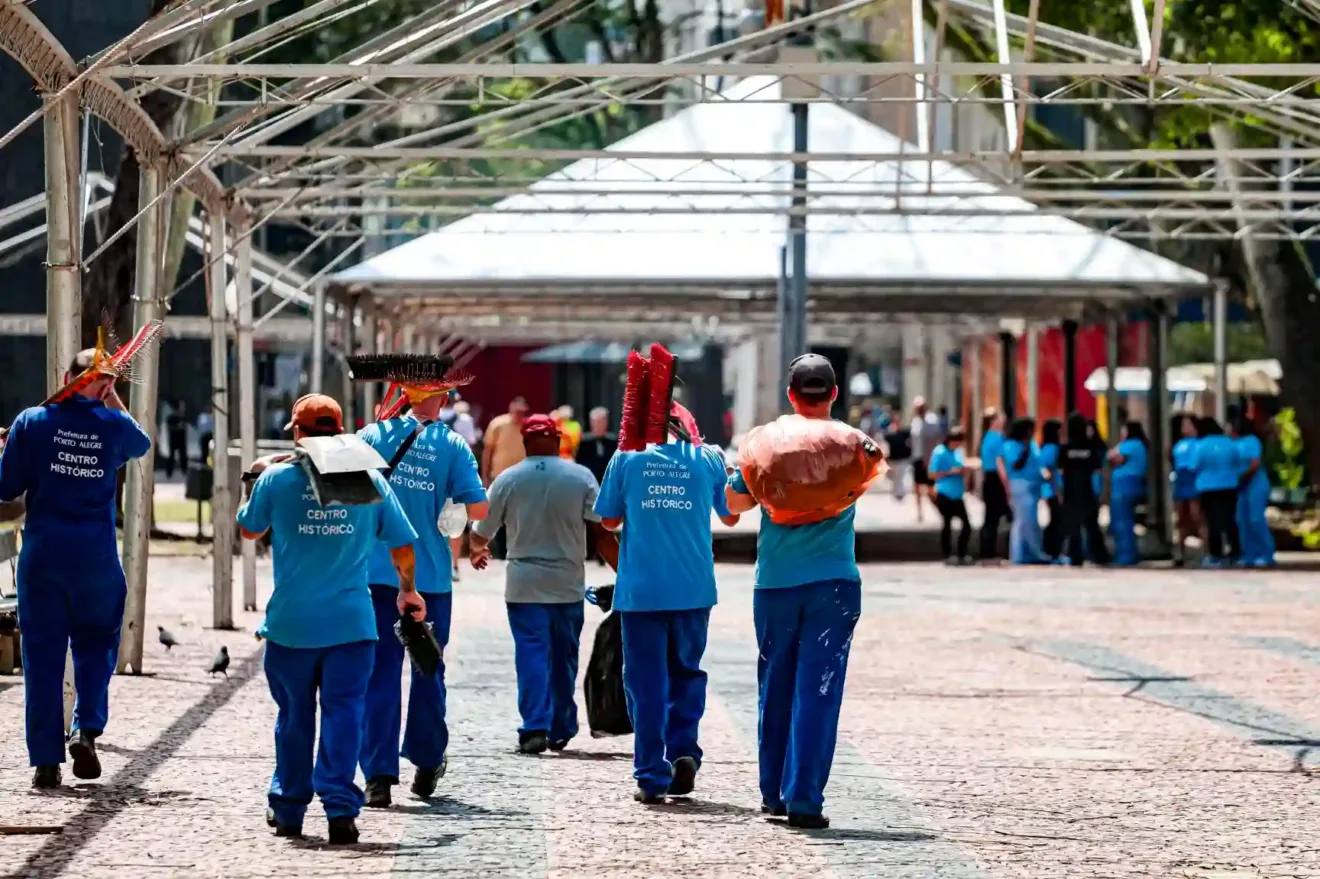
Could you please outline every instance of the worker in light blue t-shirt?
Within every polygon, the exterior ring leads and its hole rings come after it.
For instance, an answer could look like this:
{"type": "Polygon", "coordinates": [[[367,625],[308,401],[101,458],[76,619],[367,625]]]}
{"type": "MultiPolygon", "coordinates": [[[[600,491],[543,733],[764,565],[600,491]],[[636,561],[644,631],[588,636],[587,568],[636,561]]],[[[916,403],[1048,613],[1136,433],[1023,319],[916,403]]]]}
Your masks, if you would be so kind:
{"type": "Polygon", "coordinates": [[[979,547],[981,561],[988,561],[999,558],[999,533],[1001,521],[1013,518],[1008,497],[1008,487],[999,473],[998,462],[1002,456],[1005,422],[1004,415],[991,407],[982,416],[982,439],[979,451],[982,480],[981,491],[984,508],[984,521],[980,532],[979,547]]]}
{"type": "Polygon", "coordinates": [[[1121,428],[1119,444],[1109,452],[1108,458],[1111,463],[1110,528],[1115,544],[1114,563],[1121,566],[1135,566],[1140,560],[1135,530],[1137,506],[1145,499],[1147,487],[1148,441],[1142,423],[1130,420],[1121,428]]]}
{"type": "Polygon", "coordinates": [[[929,474],[934,483],[936,507],[942,517],[941,544],[943,559],[950,565],[971,564],[973,560],[967,554],[971,529],[964,500],[966,473],[964,462],[963,442],[965,438],[962,429],[956,427],[948,431],[945,441],[936,447],[932,455],[929,474]],[[956,555],[953,548],[952,526],[954,521],[960,522],[956,555]]]}
{"type": "Polygon", "coordinates": [[[706,673],[701,669],[711,610],[717,600],[711,533],[712,509],[727,524],[737,523],[725,504],[726,465],[715,448],[675,440],[636,451],[618,451],[608,464],[594,508],[606,529],[622,528],[613,608],[620,616],[623,645],[623,678],[634,735],[634,774],[638,787],[634,798],[645,804],[660,803],[665,795],[683,796],[692,792],[702,758],[697,734],[706,703],[706,673]]]}
{"type": "Polygon", "coordinates": [[[1207,554],[1202,561],[1203,567],[1219,567],[1230,563],[1241,554],[1240,536],[1236,516],[1237,494],[1240,475],[1237,449],[1233,440],[1224,434],[1222,426],[1214,419],[1207,416],[1198,421],[1199,438],[1188,462],[1195,473],[1195,486],[1206,525],[1207,539],[1207,554]]]}
{"type": "MultiPolygon", "coordinates": [[[[426,600],[429,619],[442,652],[450,637],[453,559],[449,537],[439,531],[438,521],[448,499],[465,506],[467,518],[475,522],[486,515],[487,498],[473,453],[464,438],[437,420],[447,403],[449,394],[405,388],[412,410],[406,415],[368,425],[358,435],[389,462],[408,441],[412,442],[389,476],[389,482],[416,533],[416,589],[426,600]]],[[[361,763],[366,782],[366,806],[373,808],[387,808],[392,802],[391,787],[399,781],[400,755],[414,765],[413,793],[424,800],[432,796],[447,767],[448,735],[443,655],[434,675],[424,676],[412,663],[406,727],[403,723],[401,677],[405,649],[394,634],[398,581],[387,547],[380,544],[370,556],[368,572],[378,631],[375,666],[367,696],[367,711],[362,740],[361,763]],[[400,727],[405,727],[400,749],[400,727]]]]}
{"type": "MultiPolygon", "coordinates": [[[[861,613],[861,581],[855,558],[854,506],[845,511],[824,521],[796,526],[778,525],[763,513],[759,532],[754,595],[754,621],[759,649],[759,762],[762,809],[769,814],[786,815],[794,828],[821,829],[830,825],[823,811],[824,792],[831,770],[852,633],[861,613]]],[[[838,391],[834,370],[827,359],[814,353],[800,356],[790,364],[788,394],[794,413],[807,418],[828,419],[838,391]]],[[[757,506],[740,471],[730,477],[727,492],[730,513],[741,513],[757,506]]]]}
{"type": "Polygon", "coordinates": [[[1275,564],[1275,544],[1266,514],[1270,492],[1270,482],[1262,465],[1263,447],[1254,423],[1245,416],[1239,416],[1232,422],[1233,438],[1238,464],[1239,477],[1236,516],[1242,547],[1241,564],[1254,567],[1269,567],[1275,564]]]}
{"type": "MultiPolygon", "coordinates": [[[[408,612],[422,620],[426,609],[412,582],[415,559],[412,543],[417,537],[394,493],[380,473],[370,474],[383,502],[369,505],[319,505],[305,469],[296,464],[276,462],[275,456],[255,462],[250,469],[261,474],[237,517],[243,538],[256,540],[270,532],[275,585],[259,635],[266,640],[264,668],[278,711],[276,726],[276,766],[269,789],[267,820],[279,836],[300,837],[306,810],[316,792],[326,810],[331,845],[358,842],[356,820],[365,798],[355,782],[368,684],[375,661],[377,630],[367,575],[367,559],[379,542],[387,548],[402,578],[395,602],[395,615],[408,612]]],[[[342,411],[332,398],[309,394],[294,405],[291,426],[296,440],[311,436],[336,436],[342,433],[342,411]]]]}

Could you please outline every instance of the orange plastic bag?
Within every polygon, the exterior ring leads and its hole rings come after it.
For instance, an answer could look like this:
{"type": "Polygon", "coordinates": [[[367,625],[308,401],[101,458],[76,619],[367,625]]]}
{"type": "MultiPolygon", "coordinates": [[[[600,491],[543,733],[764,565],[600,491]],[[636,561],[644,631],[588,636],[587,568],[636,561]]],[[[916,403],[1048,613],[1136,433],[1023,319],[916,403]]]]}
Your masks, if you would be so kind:
{"type": "Polygon", "coordinates": [[[866,434],[842,422],[785,415],[748,433],[739,451],[738,466],[750,492],[773,522],[783,525],[799,525],[822,521],[842,513],[887,469],[882,451],[866,434]]]}

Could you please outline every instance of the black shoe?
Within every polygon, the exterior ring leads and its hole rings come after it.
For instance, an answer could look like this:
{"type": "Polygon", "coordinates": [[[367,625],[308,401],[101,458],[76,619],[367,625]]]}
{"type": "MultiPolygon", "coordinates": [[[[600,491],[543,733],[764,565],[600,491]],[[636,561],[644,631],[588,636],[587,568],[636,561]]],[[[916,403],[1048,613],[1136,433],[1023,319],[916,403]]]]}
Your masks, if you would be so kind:
{"type": "Polygon", "coordinates": [[[687,756],[674,761],[672,779],[668,791],[669,796],[685,796],[691,794],[694,789],[698,768],[695,758],[687,756]]]}
{"type": "Polygon", "coordinates": [[[788,813],[787,818],[788,824],[791,828],[810,830],[820,830],[829,828],[830,824],[829,818],[822,814],[818,815],[798,813],[788,813]]]}
{"type": "Polygon", "coordinates": [[[95,732],[80,730],[71,735],[68,745],[68,750],[72,760],[72,772],[77,779],[90,780],[99,778],[103,772],[95,747],[95,732]]]}
{"type": "Polygon", "coordinates": [[[302,835],[302,829],[301,825],[284,825],[279,823],[272,808],[267,808],[265,817],[267,825],[275,830],[275,836],[283,838],[300,838],[302,835]]]}
{"type": "Polygon", "coordinates": [[[376,776],[367,781],[365,787],[365,806],[369,808],[385,809],[390,807],[392,800],[391,787],[397,783],[397,779],[389,776],[376,776]]]}
{"type": "Polygon", "coordinates": [[[640,788],[634,793],[634,800],[645,805],[654,805],[663,804],[665,800],[664,795],[657,795],[649,794],[640,788]]]}
{"type": "Polygon", "coordinates": [[[414,779],[411,789],[416,796],[422,799],[429,799],[434,795],[438,782],[445,774],[448,761],[443,761],[440,766],[432,768],[416,768],[414,779]]]}
{"type": "Polygon", "coordinates": [[[353,845],[359,842],[359,832],[353,817],[342,816],[328,819],[328,842],[332,845],[353,845]]]}
{"type": "Polygon", "coordinates": [[[46,764],[35,768],[32,784],[35,789],[53,789],[59,787],[62,782],[62,772],[60,764],[46,764]]]}
{"type": "Polygon", "coordinates": [[[548,749],[552,752],[558,753],[562,752],[568,747],[569,740],[561,740],[548,742],[548,749]]]}
{"type": "Polygon", "coordinates": [[[762,802],[761,809],[761,813],[774,817],[782,818],[787,816],[786,806],[781,805],[772,807],[762,802]]]}
{"type": "Polygon", "coordinates": [[[537,755],[543,753],[549,746],[547,734],[540,731],[530,731],[519,734],[519,752],[526,755],[537,755]]]}

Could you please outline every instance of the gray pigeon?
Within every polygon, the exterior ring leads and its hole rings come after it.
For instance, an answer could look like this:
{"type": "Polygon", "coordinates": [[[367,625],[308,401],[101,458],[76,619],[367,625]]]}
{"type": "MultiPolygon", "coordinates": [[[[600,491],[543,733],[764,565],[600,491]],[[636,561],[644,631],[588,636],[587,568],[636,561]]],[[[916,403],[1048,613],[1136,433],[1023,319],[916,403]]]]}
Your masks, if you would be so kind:
{"type": "Polygon", "coordinates": [[[227,680],[227,669],[230,663],[230,659],[226,646],[221,646],[218,651],[209,670],[209,674],[213,676],[216,672],[224,674],[227,680]]]}
{"type": "Polygon", "coordinates": [[[179,643],[175,637],[167,630],[164,627],[158,626],[158,638],[160,643],[168,650],[179,643]]]}

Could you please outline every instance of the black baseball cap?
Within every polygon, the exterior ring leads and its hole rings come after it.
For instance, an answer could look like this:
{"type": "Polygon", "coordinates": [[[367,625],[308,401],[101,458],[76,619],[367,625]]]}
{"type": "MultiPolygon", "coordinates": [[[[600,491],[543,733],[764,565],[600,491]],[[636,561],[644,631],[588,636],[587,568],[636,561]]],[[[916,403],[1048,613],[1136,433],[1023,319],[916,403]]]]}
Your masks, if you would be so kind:
{"type": "Polygon", "coordinates": [[[818,354],[808,353],[795,358],[789,365],[789,387],[791,391],[813,395],[823,395],[833,391],[837,384],[834,370],[828,359],[818,354]]]}

